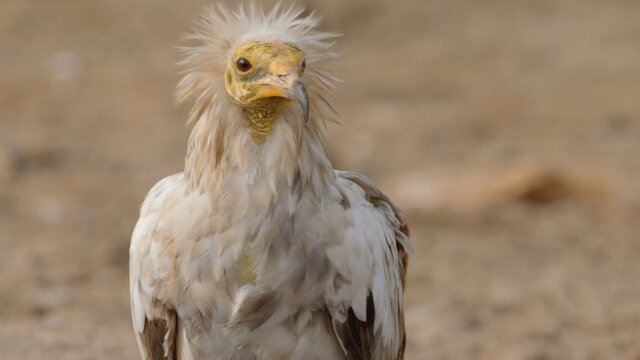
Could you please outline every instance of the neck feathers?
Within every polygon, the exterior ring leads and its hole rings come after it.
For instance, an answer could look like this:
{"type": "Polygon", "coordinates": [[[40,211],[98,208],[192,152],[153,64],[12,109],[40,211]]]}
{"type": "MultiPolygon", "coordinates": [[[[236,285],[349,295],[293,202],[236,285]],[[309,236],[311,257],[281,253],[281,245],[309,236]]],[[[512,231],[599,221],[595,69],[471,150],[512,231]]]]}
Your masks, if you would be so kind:
{"type": "Polygon", "coordinates": [[[311,119],[306,124],[299,114],[288,107],[275,114],[266,132],[256,137],[255,129],[245,111],[229,103],[228,106],[211,105],[195,123],[189,139],[185,168],[185,176],[194,190],[215,194],[227,192],[228,181],[246,181],[247,191],[251,191],[251,186],[267,181],[267,187],[276,195],[285,189],[300,191],[304,189],[311,189],[315,196],[321,196],[334,181],[333,169],[325,153],[323,135],[318,120],[311,119]]]}

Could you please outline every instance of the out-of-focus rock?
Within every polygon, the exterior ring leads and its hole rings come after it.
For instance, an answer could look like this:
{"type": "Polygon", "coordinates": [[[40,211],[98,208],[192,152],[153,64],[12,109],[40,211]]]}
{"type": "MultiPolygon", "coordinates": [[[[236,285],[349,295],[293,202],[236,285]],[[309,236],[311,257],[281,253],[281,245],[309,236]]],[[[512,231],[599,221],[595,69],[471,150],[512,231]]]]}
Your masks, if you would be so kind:
{"type": "Polygon", "coordinates": [[[473,171],[465,174],[429,174],[423,173],[405,174],[383,182],[382,186],[397,203],[401,207],[407,211],[427,211],[442,210],[465,211],[481,209],[486,207],[517,202],[538,205],[544,205],[563,200],[572,200],[594,202],[601,200],[605,194],[605,186],[602,180],[597,177],[571,173],[539,165],[514,165],[507,167],[473,171]]]}
{"type": "Polygon", "coordinates": [[[546,204],[569,199],[590,201],[600,199],[604,193],[604,186],[600,180],[571,174],[562,171],[534,165],[524,165],[495,170],[479,175],[473,185],[466,187],[466,191],[458,192],[464,197],[457,200],[472,208],[482,207],[501,203],[520,202],[535,204],[546,204]]]}

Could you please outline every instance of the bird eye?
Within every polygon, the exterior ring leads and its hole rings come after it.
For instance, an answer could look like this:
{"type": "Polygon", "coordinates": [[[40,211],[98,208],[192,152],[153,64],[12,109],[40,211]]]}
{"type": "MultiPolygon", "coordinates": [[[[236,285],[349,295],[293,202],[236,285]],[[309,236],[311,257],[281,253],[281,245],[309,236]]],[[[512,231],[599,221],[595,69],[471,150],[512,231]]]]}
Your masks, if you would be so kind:
{"type": "Polygon", "coordinates": [[[301,73],[303,73],[306,67],[306,60],[303,60],[303,61],[301,65],[301,73]]]}
{"type": "Polygon", "coordinates": [[[242,72],[246,72],[250,70],[252,67],[251,63],[245,58],[239,58],[238,60],[237,58],[236,65],[237,69],[242,72]]]}

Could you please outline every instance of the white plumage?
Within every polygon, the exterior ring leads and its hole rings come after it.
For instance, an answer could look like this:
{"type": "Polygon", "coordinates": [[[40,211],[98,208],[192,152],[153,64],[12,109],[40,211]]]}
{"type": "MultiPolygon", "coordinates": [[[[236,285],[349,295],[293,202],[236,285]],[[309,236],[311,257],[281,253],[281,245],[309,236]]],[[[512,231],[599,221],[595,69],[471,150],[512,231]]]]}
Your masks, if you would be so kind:
{"type": "Polygon", "coordinates": [[[407,258],[411,246],[403,216],[367,177],[354,173],[335,171],[325,154],[322,127],[336,115],[329,100],[335,78],[321,72],[318,64],[335,57],[330,42],[336,35],[317,31],[317,17],[302,15],[301,9],[276,7],[266,15],[255,6],[231,12],[222,7],[208,10],[185,48],[184,76],[178,87],[179,100],[194,99],[189,123],[193,124],[184,172],[164,178],[147,194],[132,239],[130,254],[130,288],[134,330],[144,359],[400,359],[404,352],[403,292],[407,258]],[[253,68],[245,71],[238,54],[248,57],[253,68]],[[261,91],[279,92],[277,96],[263,97],[261,91]],[[298,101],[303,111],[292,103],[298,101]]]}

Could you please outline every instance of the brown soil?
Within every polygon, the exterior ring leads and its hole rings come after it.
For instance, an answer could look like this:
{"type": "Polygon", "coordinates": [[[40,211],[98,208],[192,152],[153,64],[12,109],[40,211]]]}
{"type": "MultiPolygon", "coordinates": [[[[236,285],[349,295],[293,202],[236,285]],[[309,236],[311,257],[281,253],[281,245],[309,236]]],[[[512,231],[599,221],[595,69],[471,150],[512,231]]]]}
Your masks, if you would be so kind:
{"type": "MultiPolygon", "coordinates": [[[[325,28],[345,33],[338,46],[343,57],[334,64],[335,73],[346,81],[335,93],[343,124],[329,126],[328,150],[337,167],[363,172],[373,178],[407,214],[418,253],[411,259],[406,297],[407,359],[640,359],[640,81],[640,2],[632,0],[507,1],[423,0],[392,1],[366,0],[324,2],[299,0],[325,16],[325,28]]],[[[187,133],[183,125],[188,109],[174,106],[173,90],[178,78],[175,47],[205,1],[66,0],[62,1],[17,0],[0,2],[0,284],[0,359],[133,359],[138,357],[130,323],[127,278],[128,244],[139,206],[147,190],[159,179],[182,169],[187,133]]]]}

